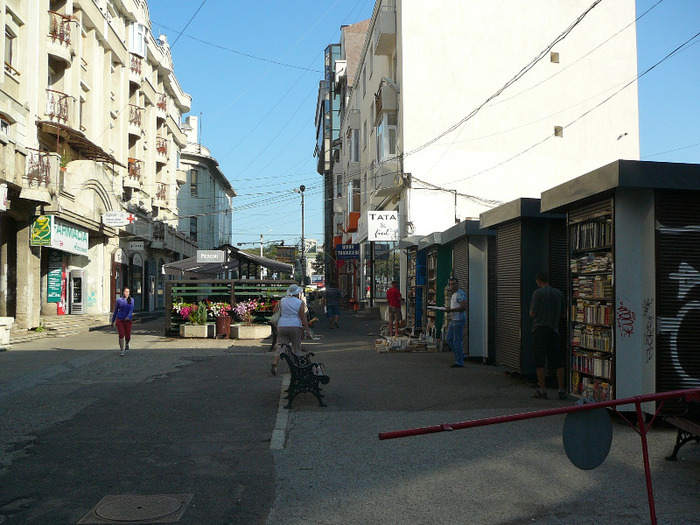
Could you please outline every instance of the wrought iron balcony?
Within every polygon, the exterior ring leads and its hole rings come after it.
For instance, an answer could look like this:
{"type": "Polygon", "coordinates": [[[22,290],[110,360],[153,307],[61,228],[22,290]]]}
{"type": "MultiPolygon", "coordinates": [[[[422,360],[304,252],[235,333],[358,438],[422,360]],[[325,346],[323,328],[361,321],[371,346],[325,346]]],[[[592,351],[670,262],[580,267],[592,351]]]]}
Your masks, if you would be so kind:
{"type": "Polygon", "coordinates": [[[27,148],[28,154],[27,156],[26,187],[33,188],[47,188],[51,185],[52,179],[52,171],[57,171],[59,160],[58,156],[49,152],[41,151],[35,149],[27,148]]]}
{"type": "Polygon", "coordinates": [[[160,111],[165,112],[167,112],[167,98],[165,94],[163,93],[158,93],[157,96],[157,107],[160,111]]]}
{"type": "Polygon", "coordinates": [[[142,122],[143,108],[132,104],[129,104],[129,126],[137,129],[139,133],[142,128],[142,122]]]}
{"type": "Polygon", "coordinates": [[[167,155],[168,149],[168,141],[166,138],[158,136],[157,138],[156,136],[156,149],[159,155],[167,155]]]}
{"type": "Polygon", "coordinates": [[[54,42],[58,42],[66,46],[69,46],[71,42],[71,26],[72,18],[53,11],[48,11],[49,15],[49,36],[54,42]]]}
{"type": "Polygon", "coordinates": [[[134,75],[140,78],[142,70],[142,58],[134,54],[130,54],[130,72],[134,75]]]}
{"type": "Polygon", "coordinates": [[[163,183],[157,183],[157,189],[156,193],[155,198],[157,205],[164,205],[167,201],[167,184],[163,183]]]}
{"type": "Polygon", "coordinates": [[[141,179],[141,174],[142,170],[143,162],[134,158],[129,158],[128,165],[128,179],[139,182],[141,179]]]}
{"type": "Polygon", "coordinates": [[[73,118],[75,106],[75,98],[64,93],[50,89],[46,89],[47,95],[46,117],[53,122],[58,122],[73,128],[73,118]]]}

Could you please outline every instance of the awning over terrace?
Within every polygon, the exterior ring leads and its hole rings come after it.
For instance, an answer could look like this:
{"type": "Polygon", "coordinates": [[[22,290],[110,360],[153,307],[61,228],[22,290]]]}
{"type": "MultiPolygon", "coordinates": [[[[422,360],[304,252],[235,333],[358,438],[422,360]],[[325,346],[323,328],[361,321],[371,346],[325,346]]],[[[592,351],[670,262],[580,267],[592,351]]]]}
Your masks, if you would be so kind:
{"type": "Polygon", "coordinates": [[[178,277],[193,278],[213,278],[239,268],[239,276],[256,277],[258,267],[263,267],[275,272],[292,275],[294,266],[271,259],[241,251],[229,245],[225,245],[219,249],[226,252],[226,261],[222,263],[198,263],[196,257],[189,258],[169,263],[163,265],[165,274],[178,277]]]}

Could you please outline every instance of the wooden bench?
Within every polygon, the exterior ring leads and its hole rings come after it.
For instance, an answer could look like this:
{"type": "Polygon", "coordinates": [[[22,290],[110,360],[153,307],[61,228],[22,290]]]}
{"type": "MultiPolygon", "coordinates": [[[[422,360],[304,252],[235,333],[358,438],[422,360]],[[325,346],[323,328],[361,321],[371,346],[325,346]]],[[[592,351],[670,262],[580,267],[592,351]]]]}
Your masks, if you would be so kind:
{"type": "Polygon", "coordinates": [[[694,402],[688,403],[688,412],[683,416],[670,416],[665,418],[666,422],[674,426],[678,429],[675,446],[672,454],[664,459],[671,461],[676,461],[678,452],[681,447],[688,442],[693,441],[700,444],[700,403],[694,402]]]}
{"type": "Polygon", "coordinates": [[[322,400],[321,388],[319,384],[328,384],[330,380],[321,363],[313,363],[310,358],[315,355],[310,352],[302,356],[291,356],[284,352],[280,355],[288,364],[291,374],[290,387],[286,390],[288,394],[285,398],[288,402],[285,408],[289,409],[292,408],[292,401],[299,393],[311,393],[318,399],[320,408],[328,406],[322,400]]]}

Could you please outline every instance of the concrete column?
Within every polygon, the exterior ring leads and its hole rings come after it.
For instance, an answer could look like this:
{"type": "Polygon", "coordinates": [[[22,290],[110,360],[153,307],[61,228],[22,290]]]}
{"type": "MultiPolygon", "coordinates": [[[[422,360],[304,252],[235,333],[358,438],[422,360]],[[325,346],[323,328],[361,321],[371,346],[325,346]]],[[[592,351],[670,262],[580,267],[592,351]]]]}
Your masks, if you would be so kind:
{"type": "Polygon", "coordinates": [[[17,241],[17,290],[16,321],[17,327],[29,329],[38,326],[40,321],[41,287],[40,253],[39,248],[30,246],[31,224],[18,224],[17,241]]]}

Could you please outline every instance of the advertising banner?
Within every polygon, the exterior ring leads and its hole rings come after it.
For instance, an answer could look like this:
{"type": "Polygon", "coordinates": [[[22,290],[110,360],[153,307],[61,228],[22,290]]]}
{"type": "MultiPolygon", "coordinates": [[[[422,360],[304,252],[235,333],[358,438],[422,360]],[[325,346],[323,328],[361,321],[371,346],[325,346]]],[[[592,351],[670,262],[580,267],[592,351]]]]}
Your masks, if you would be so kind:
{"type": "Polygon", "coordinates": [[[196,259],[196,263],[224,263],[226,260],[225,252],[221,250],[197,250],[196,259]]]}
{"type": "Polygon", "coordinates": [[[102,214],[102,222],[105,226],[116,227],[123,227],[136,221],[138,219],[133,214],[123,211],[110,211],[102,214]]]}
{"type": "Polygon", "coordinates": [[[47,292],[47,303],[58,303],[61,301],[62,289],[63,266],[62,261],[62,254],[58,251],[50,249],[48,261],[47,292]]]}
{"type": "Polygon", "coordinates": [[[336,246],[336,259],[341,260],[359,260],[360,256],[360,244],[340,244],[336,246]]]}
{"type": "Polygon", "coordinates": [[[276,259],[281,262],[290,263],[292,264],[295,263],[295,254],[296,248],[293,246],[277,246],[276,255],[276,259]]]}
{"type": "Polygon", "coordinates": [[[367,241],[391,242],[394,241],[399,241],[399,230],[398,211],[367,211],[368,236],[367,241]]]}

